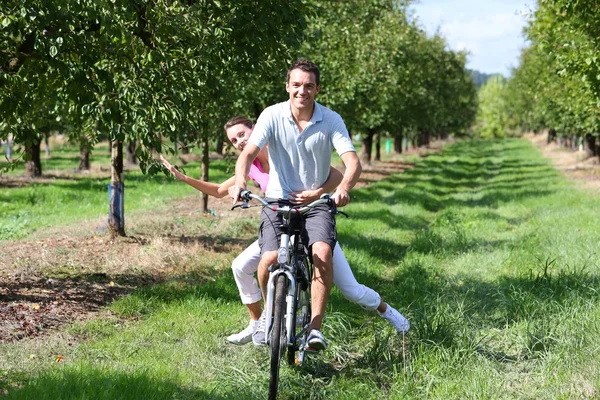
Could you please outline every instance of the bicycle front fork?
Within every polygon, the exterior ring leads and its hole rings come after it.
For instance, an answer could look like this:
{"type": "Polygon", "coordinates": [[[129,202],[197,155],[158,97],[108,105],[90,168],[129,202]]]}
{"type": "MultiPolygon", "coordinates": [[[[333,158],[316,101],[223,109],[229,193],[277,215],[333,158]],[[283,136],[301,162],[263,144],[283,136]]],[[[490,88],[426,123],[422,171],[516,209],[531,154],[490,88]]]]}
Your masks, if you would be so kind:
{"type": "Polygon", "coordinates": [[[285,319],[287,344],[294,343],[294,324],[293,318],[295,318],[294,307],[294,300],[296,288],[296,283],[292,273],[279,264],[279,267],[273,271],[270,272],[267,288],[267,297],[265,305],[266,315],[266,332],[268,340],[271,340],[269,335],[271,327],[274,309],[275,291],[275,287],[276,277],[282,274],[286,276],[287,281],[286,306],[286,312],[285,319]]]}

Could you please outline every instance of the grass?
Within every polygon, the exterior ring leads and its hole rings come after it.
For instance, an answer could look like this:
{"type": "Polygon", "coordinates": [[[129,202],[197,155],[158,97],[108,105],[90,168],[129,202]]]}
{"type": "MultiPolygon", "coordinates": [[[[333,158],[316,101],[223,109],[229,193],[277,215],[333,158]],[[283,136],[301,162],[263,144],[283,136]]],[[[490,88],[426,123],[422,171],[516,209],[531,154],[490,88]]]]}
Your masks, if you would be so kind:
{"type": "MultiPolygon", "coordinates": [[[[281,399],[461,399],[466,398],[583,399],[600,397],[600,337],[599,258],[600,218],[597,195],[579,191],[557,173],[527,141],[512,139],[501,141],[461,141],[424,160],[415,168],[354,192],[352,204],[346,209],[351,218],[338,220],[339,239],[359,281],[377,290],[383,298],[410,318],[413,327],[404,340],[383,320],[346,301],[335,288],[332,293],[323,331],[331,343],[326,353],[310,358],[302,368],[282,367],[281,399]]],[[[110,310],[122,319],[103,319],[73,325],[65,335],[43,348],[36,341],[0,345],[2,360],[0,387],[8,390],[6,399],[218,399],[265,398],[268,385],[268,352],[251,346],[235,347],[225,343],[225,336],[245,325],[247,314],[241,306],[231,273],[226,273],[200,285],[182,279],[141,288],[112,304],[110,310]],[[54,362],[59,353],[64,362],[54,362]]]]}

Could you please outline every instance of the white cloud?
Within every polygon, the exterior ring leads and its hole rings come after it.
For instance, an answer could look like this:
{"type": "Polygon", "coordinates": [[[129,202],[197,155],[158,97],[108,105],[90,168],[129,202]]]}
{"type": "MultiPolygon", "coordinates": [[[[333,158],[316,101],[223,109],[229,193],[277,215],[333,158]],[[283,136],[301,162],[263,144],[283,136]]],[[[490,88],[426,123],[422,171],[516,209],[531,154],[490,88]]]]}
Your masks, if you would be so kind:
{"type": "Polygon", "coordinates": [[[509,14],[501,14],[497,15],[485,16],[484,18],[457,20],[450,22],[442,27],[442,31],[450,38],[461,40],[466,38],[475,39],[480,42],[489,39],[495,39],[505,37],[516,37],[520,36],[524,24],[520,16],[509,14]]]}
{"type": "Polygon", "coordinates": [[[510,66],[518,63],[519,50],[524,44],[522,30],[526,23],[522,10],[528,9],[526,2],[531,0],[498,1],[490,0],[455,0],[451,2],[431,0],[424,0],[414,7],[417,17],[428,33],[432,34],[439,28],[440,32],[447,40],[449,47],[455,50],[465,50],[469,52],[467,67],[488,73],[498,72],[508,75],[510,66]]]}

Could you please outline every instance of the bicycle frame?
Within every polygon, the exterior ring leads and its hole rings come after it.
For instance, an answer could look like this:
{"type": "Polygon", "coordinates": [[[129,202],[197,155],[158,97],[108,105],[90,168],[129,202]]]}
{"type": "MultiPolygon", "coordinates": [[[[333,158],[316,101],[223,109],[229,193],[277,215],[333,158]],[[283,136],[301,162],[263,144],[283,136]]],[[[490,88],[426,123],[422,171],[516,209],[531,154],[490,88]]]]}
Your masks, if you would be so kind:
{"type": "MultiPolygon", "coordinates": [[[[294,268],[294,258],[299,250],[297,245],[300,239],[300,231],[290,222],[294,215],[302,214],[319,205],[326,204],[331,207],[334,213],[339,213],[332,199],[326,196],[305,206],[274,206],[268,203],[262,198],[253,194],[248,190],[240,192],[240,197],[243,201],[243,204],[235,207],[249,208],[248,202],[252,199],[257,200],[263,206],[283,215],[285,222],[283,226],[278,253],[278,269],[269,269],[269,278],[267,286],[267,298],[265,299],[266,321],[266,330],[267,336],[271,329],[272,323],[272,314],[274,306],[275,287],[276,277],[283,273],[289,282],[286,297],[286,313],[287,347],[296,345],[296,339],[294,331],[294,326],[296,314],[296,289],[297,285],[294,268]],[[290,236],[291,224],[294,230],[290,236]]],[[[299,336],[303,335],[307,326],[304,326],[299,336]]],[[[299,347],[303,351],[304,342],[299,347]]]]}
{"type": "Polygon", "coordinates": [[[326,203],[334,214],[338,212],[334,202],[328,195],[305,206],[271,205],[262,198],[253,194],[246,190],[239,194],[244,203],[233,207],[249,208],[248,202],[253,198],[264,206],[283,216],[284,222],[280,227],[281,233],[280,244],[278,249],[277,264],[269,265],[269,276],[266,289],[265,310],[265,330],[266,338],[270,346],[270,374],[269,399],[275,399],[277,394],[281,358],[287,349],[288,355],[288,363],[302,365],[305,353],[316,350],[308,348],[304,341],[310,321],[310,285],[311,275],[310,270],[307,266],[308,261],[304,246],[301,242],[301,235],[304,229],[302,215],[313,208],[326,203]],[[296,336],[296,327],[298,315],[302,317],[301,326],[296,336]],[[301,304],[303,308],[301,312],[297,314],[297,308],[301,304]],[[273,329],[274,319],[277,326],[273,329]],[[296,350],[300,351],[295,359],[296,350]],[[285,280],[279,279],[283,275],[285,280]],[[285,299],[281,297],[285,292],[285,299]],[[306,303],[307,309],[303,309],[306,303]],[[285,337],[283,331],[285,327],[285,337]]]}
{"type": "MultiPolygon", "coordinates": [[[[296,263],[294,259],[299,251],[300,233],[296,228],[291,236],[288,231],[292,229],[291,220],[291,213],[284,214],[285,224],[285,228],[281,236],[280,245],[278,252],[278,264],[279,268],[270,271],[267,289],[267,298],[265,304],[265,308],[267,311],[266,328],[265,332],[270,332],[272,321],[272,313],[274,305],[275,287],[276,277],[284,273],[288,281],[286,299],[286,316],[285,316],[287,336],[287,347],[295,346],[296,338],[294,326],[296,317],[296,286],[297,288],[296,275],[297,271],[293,270],[296,263]]],[[[306,327],[304,327],[300,335],[302,335],[306,327]]]]}

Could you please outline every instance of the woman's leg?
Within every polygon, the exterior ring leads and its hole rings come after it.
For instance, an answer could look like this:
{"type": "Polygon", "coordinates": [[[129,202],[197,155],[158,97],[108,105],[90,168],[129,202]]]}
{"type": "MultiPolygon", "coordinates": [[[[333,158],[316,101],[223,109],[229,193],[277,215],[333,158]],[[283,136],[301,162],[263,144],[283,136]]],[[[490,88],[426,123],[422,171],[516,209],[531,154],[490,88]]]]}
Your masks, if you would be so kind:
{"type": "Polygon", "coordinates": [[[340,246],[336,243],[333,253],[333,282],[343,294],[346,299],[359,305],[367,310],[375,310],[382,305],[381,298],[377,292],[366,286],[358,283],[340,246]]]}
{"type": "Polygon", "coordinates": [[[372,289],[364,285],[358,283],[340,246],[337,242],[333,252],[333,270],[334,274],[333,281],[342,293],[346,299],[355,303],[367,310],[376,310],[380,316],[389,321],[394,327],[398,333],[405,334],[410,328],[410,324],[408,320],[394,308],[381,300],[379,294],[372,289]]]}
{"type": "Polygon", "coordinates": [[[261,292],[254,275],[258,268],[258,264],[260,260],[260,248],[257,241],[255,241],[240,254],[236,258],[232,263],[232,270],[239,292],[242,303],[247,305],[256,303],[260,301],[262,297],[261,292]]]}
{"type": "Polygon", "coordinates": [[[250,316],[250,321],[248,326],[240,332],[227,337],[228,341],[235,344],[244,344],[252,341],[252,334],[261,314],[261,306],[260,301],[262,296],[254,275],[258,268],[258,264],[260,260],[260,248],[257,241],[255,241],[239,255],[232,263],[232,270],[239,292],[242,303],[246,305],[250,316]]]}

